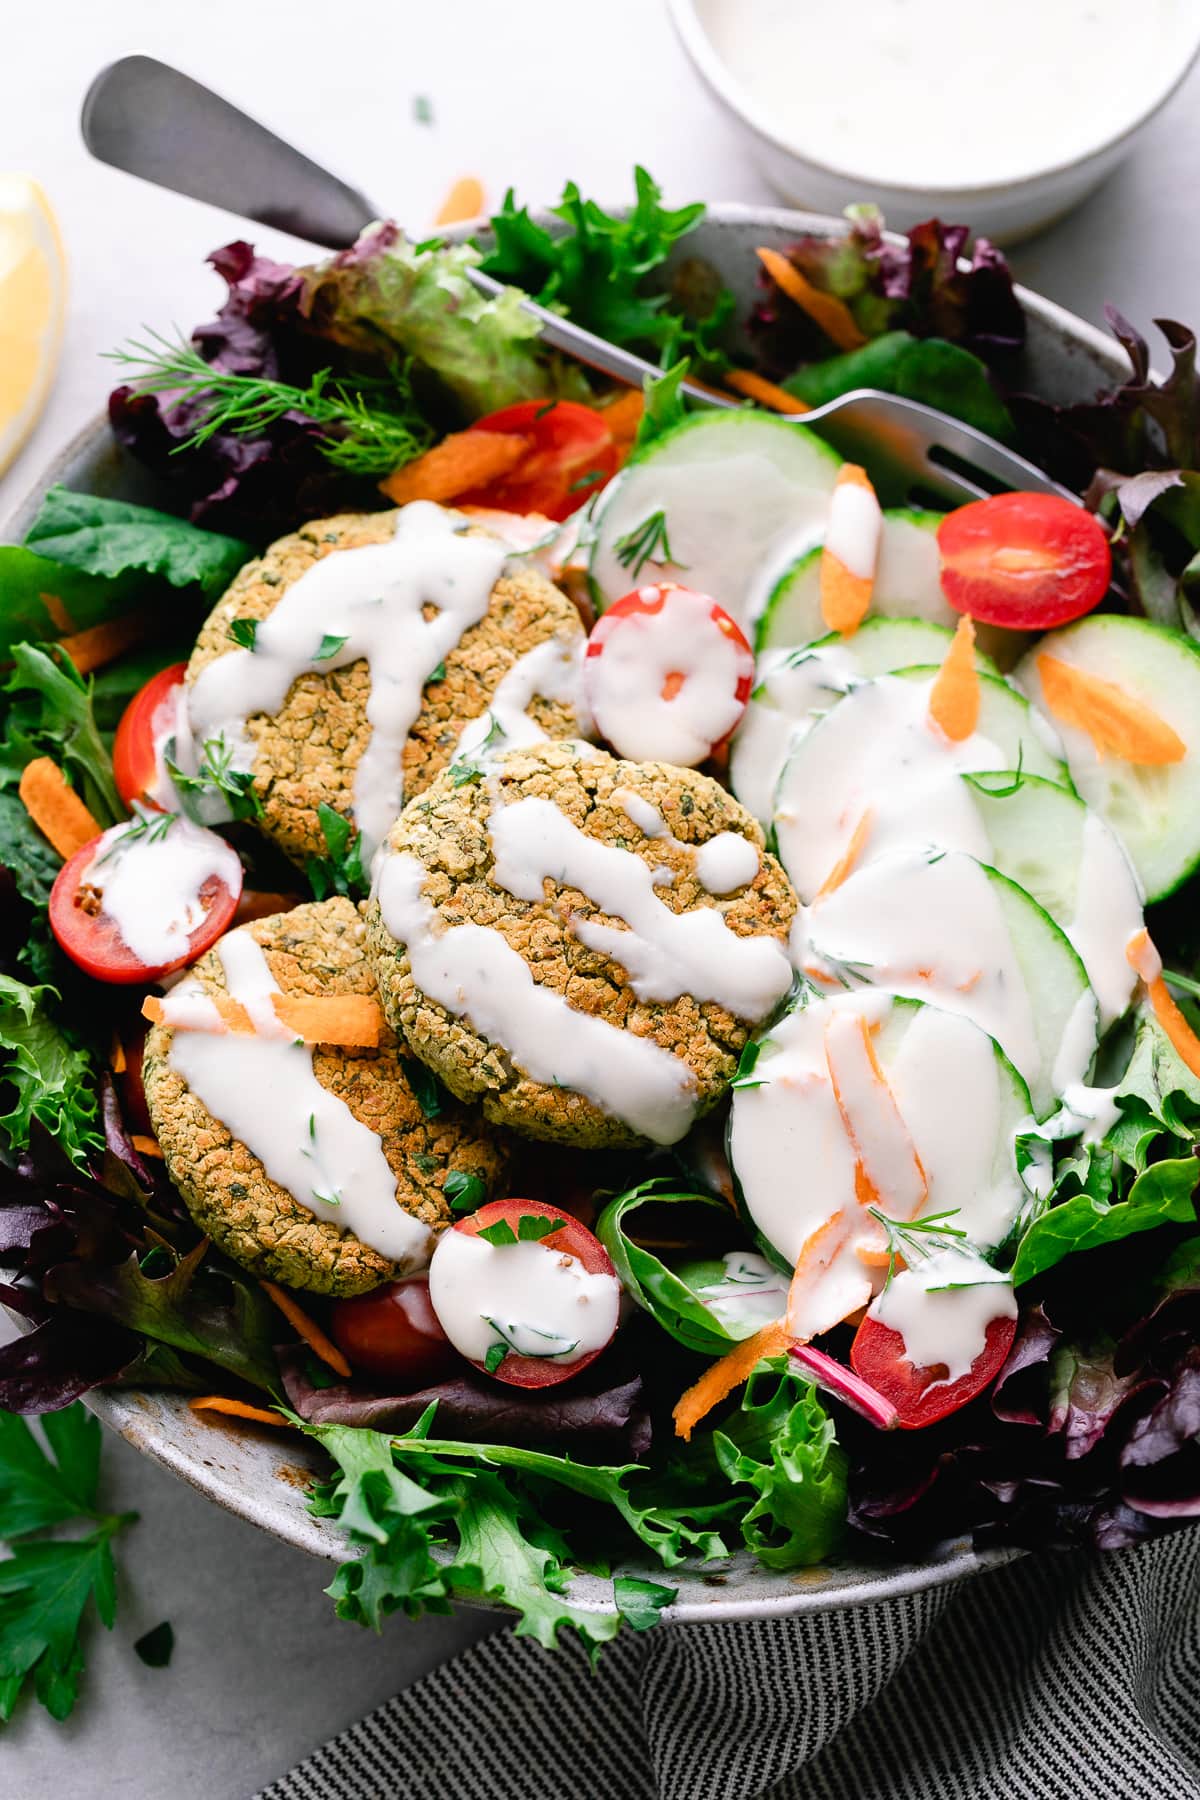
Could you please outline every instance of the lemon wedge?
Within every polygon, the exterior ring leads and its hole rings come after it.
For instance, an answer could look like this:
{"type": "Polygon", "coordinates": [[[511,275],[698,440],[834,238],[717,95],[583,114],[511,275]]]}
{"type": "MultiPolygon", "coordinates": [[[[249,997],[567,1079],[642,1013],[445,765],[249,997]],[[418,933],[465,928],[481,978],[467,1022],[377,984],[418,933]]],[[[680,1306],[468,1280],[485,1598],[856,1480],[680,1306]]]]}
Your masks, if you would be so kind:
{"type": "Polygon", "coordinates": [[[34,425],[48,394],[58,359],[65,311],[66,277],[65,259],[57,223],[46,197],[37,183],[24,175],[0,174],[0,473],[12,461],[34,425]]]}

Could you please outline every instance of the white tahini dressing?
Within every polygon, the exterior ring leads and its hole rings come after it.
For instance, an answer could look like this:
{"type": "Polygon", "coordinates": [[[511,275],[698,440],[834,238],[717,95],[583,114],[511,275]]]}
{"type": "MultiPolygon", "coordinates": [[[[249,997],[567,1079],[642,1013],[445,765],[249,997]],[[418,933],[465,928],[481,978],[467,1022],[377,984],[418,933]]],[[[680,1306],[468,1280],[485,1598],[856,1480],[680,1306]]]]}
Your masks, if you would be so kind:
{"type": "Polygon", "coordinates": [[[816,717],[831,706],[853,683],[857,669],[853,654],[839,645],[802,650],[768,650],[758,658],[757,683],[731,746],[730,785],[742,804],[764,825],[771,823],[777,786],[792,747],[809,731],[816,717]]]}
{"type": "Polygon", "coordinates": [[[478,1236],[450,1228],[441,1235],[430,1264],[430,1301],[448,1339],[465,1358],[482,1364],[494,1346],[504,1345],[515,1354],[569,1364],[605,1347],[616,1329],[621,1288],[615,1275],[606,1271],[589,1273],[578,1258],[537,1240],[495,1245],[478,1236]]]}
{"type": "Polygon", "coordinates": [[[638,591],[647,610],[602,618],[593,635],[584,668],[586,688],[597,727],[619,756],[635,760],[659,760],[685,767],[697,767],[732,730],[741,717],[753,667],[749,650],[714,620],[712,600],[682,587],[650,587],[638,591]]]}
{"type": "MultiPolygon", "coordinates": [[[[346,1230],[407,1271],[423,1267],[432,1248],[432,1233],[397,1202],[395,1178],[385,1158],[379,1136],[356,1118],[344,1101],[323,1086],[314,1073],[312,1048],[296,1040],[276,1016],[271,998],[279,992],[262,949],[245,929],[225,935],[218,947],[230,994],[245,1006],[255,1026],[254,1034],[181,1029],[174,1032],[168,1056],[169,1064],[212,1115],[259,1159],[270,1178],[316,1216],[346,1230]]],[[[216,1011],[193,976],[175,988],[165,1003],[165,1022],[203,1021],[216,1011]]]]}
{"type": "Polygon", "coordinates": [[[903,1338],[905,1358],[916,1368],[946,1367],[943,1382],[953,1382],[966,1375],[985,1347],[987,1329],[993,1318],[1015,1318],[1019,1307],[1009,1277],[993,1268],[968,1246],[955,1245],[939,1249],[897,1274],[871,1304],[870,1314],[903,1338]]]}
{"type": "Polygon", "coordinates": [[[1141,896],[1137,879],[1119,839],[1101,817],[1089,811],[1085,819],[1074,914],[1063,926],[1085,966],[1100,1007],[1102,1024],[1107,1026],[1128,1008],[1136,979],[1125,955],[1125,945],[1142,924],[1141,896]]]}
{"type": "Polygon", "coordinates": [[[883,525],[883,514],[873,490],[856,481],[841,481],[835,488],[831,500],[829,518],[824,547],[852,575],[861,580],[871,580],[875,574],[883,525]]]}
{"type": "MultiPolygon", "coordinates": [[[[778,941],[768,936],[743,936],[731,931],[717,907],[701,907],[677,914],[659,898],[654,871],[638,854],[583,833],[554,803],[536,797],[493,806],[489,827],[495,862],[492,880],[515,896],[530,901],[543,901],[545,881],[581,891],[603,912],[625,922],[621,927],[570,914],[566,923],[582,943],[621,964],[639,1000],[669,1002],[686,995],[719,1003],[739,1018],[753,1021],[765,1015],[787,992],[792,978],[786,952],[778,941]]],[[[755,868],[743,851],[714,840],[709,870],[719,882],[757,872],[758,852],[748,844],[755,868]]]]}
{"type": "Polygon", "coordinates": [[[971,1243],[986,1248],[1002,1242],[1026,1197],[1017,1172],[1011,1141],[1024,1104],[988,1037],[967,1019],[927,1006],[899,1006],[888,993],[866,989],[796,1009],[773,1028],[754,1067],[751,1083],[734,1090],[729,1143],[746,1207],[759,1231],[786,1263],[794,1263],[813,1236],[840,1213],[843,1227],[830,1233],[823,1274],[798,1329],[815,1336],[870,1299],[887,1274],[879,1259],[880,1233],[862,1207],[855,1165],[885,1141],[907,1145],[908,1169],[874,1159],[869,1173],[883,1176],[880,1207],[888,1217],[903,1218],[914,1193],[910,1161],[915,1154],[925,1181],[925,1197],[915,1216],[950,1212],[971,1243]],[[869,1093],[843,1090],[843,1103],[859,1142],[852,1138],[830,1074],[828,1027],[865,1019],[905,1138],[899,1139],[894,1120],[881,1128],[869,1093]]]}
{"type": "Polygon", "coordinates": [[[880,179],[918,188],[1001,184],[1077,159],[1133,125],[1169,89],[1195,43],[1196,19],[1190,0],[1148,0],[1138,9],[1136,33],[1127,31],[1128,14],[1117,0],[1007,0],[1000,31],[995,16],[974,0],[865,0],[853,10],[790,0],[700,0],[697,12],[715,51],[766,127],[797,151],[863,182],[864,190],[880,179]]]}
{"type": "Polygon", "coordinates": [[[256,713],[278,714],[295,679],[308,672],[328,673],[365,658],[372,680],[366,709],[372,737],[354,775],[354,815],[370,850],[382,840],[402,807],[401,752],[421,708],[424,685],[466,632],[483,618],[508,553],[505,545],[487,537],[465,535],[462,517],[430,503],[416,501],[400,511],[394,537],[386,543],[333,552],[316,563],[288,588],[270,615],[259,623],[253,649],[234,649],[206,666],[188,691],[188,709],[194,741],[222,738],[242,769],[252,768],[255,750],[246,725],[256,713]]]}
{"type": "Polygon", "coordinates": [[[80,883],[98,891],[102,908],[133,955],[153,969],[186,957],[191,935],[203,921],[207,912],[201,896],[206,884],[215,879],[236,895],[242,888],[242,867],[236,852],[217,835],[177,815],[148,813],[104,832],[80,883]]]}
{"type": "Polygon", "coordinates": [[[725,1253],[721,1259],[725,1271],[720,1279],[700,1286],[695,1291],[718,1320],[736,1336],[747,1336],[761,1326],[781,1317],[785,1309],[788,1287],[788,1279],[764,1257],[754,1252],[739,1249],[725,1253]]]}
{"type": "Polygon", "coordinates": [[[528,964],[495,929],[469,924],[447,927],[422,893],[427,873],[418,859],[406,854],[384,854],[377,867],[377,894],[386,929],[407,951],[414,981],[423,993],[491,1041],[503,1045],[517,1066],[532,1080],[575,1090],[649,1140],[664,1144],[676,1142],[688,1131],[696,1110],[696,1084],[686,1064],[670,1052],[599,1017],[577,1012],[561,995],[535,982],[528,964]]]}

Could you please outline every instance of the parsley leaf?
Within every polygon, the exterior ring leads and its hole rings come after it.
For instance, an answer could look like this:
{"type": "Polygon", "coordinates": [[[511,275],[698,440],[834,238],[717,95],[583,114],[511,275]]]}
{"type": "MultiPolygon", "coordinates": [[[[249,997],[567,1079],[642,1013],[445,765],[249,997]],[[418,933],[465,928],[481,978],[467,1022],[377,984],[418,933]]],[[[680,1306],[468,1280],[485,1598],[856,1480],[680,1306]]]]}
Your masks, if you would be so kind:
{"type": "Polygon", "coordinates": [[[635,1631],[644,1631],[659,1623],[663,1608],[673,1603],[677,1596],[677,1589],[634,1577],[616,1577],[613,1582],[614,1600],[620,1617],[635,1631]]]}
{"type": "Polygon", "coordinates": [[[486,1200],[487,1191],[485,1183],[479,1176],[451,1168],[446,1176],[442,1192],[452,1213],[464,1215],[474,1213],[486,1200]]]}
{"type": "MultiPolygon", "coordinates": [[[[413,1058],[405,1058],[403,1064],[404,1074],[425,1118],[431,1120],[436,1120],[444,1114],[449,1098],[447,1091],[439,1079],[428,1066],[413,1058]]],[[[453,1175],[452,1171],[447,1178],[447,1192],[453,1175]]]]}
{"type": "Polygon", "coordinates": [[[95,1126],[97,1106],[91,1064],[87,1053],[73,1044],[54,1022],[45,1007],[45,997],[56,991],[44,986],[30,987],[11,977],[0,975],[0,1048],[9,1053],[3,1074],[13,1104],[0,1118],[0,1133],[9,1148],[25,1148],[35,1119],[54,1138],[66,1156],[80,1168],[100,1142],[95,1126]]]}
{"type": "Polygon", "coordinates": [[[635,204],[624,216],[609,215],[595,202],[584,198],[574,182],[567,182],[555,213],[568,230],[553,233],[534,221],[526,208],[517,206],[511,189],[491,222],[494,244],[481,265],[486,273],[525,290],[542,304],[564,312],[576,322],[612,342],[645,352],[666,365],[691,352],[701,361],[718,369],[728,363],[719,339],[734,313],[734,295],[710,282],[675,281],[672,294],[656,291],[650,277],[665,263],[675,245],[698,225],[705,211],[701,203],[670,210],[662,205],[661,190],[643,167],[635,168],[635,204]]]}
{"type": "Polygon", "coordinates": [[[314,658],[318,662],[324,662],[333,658],[342,648],[348,639],[346,635],[326,633],[322,637],[314,658]]]}
{"type": "Polygon", "coordinates": [[[252,618],[236,618],[229,622],[227,635],[238,646],[251,652],[255,650],[259,621],[252,618]]]}
{"type": "Polygon", "coordinates": [[[550,1234],[565,1227],[567,1221],[562,1218],[549,1218],[541,1214],[523,1214],[518,1219],[516,1233],[507,1220],[502,1219],[480,1229],[477,1235],[494,1246],[500,1247],[514,1244],[520,1241],[538,1241],[550,1234]]]}
{"type": "Polygon", "coordinates": [[[355,898],[363,897],[369,886],[369,876],[362,859],[362,837],[353,822],[322,801],[318,807],[318,818],[329,855],[323,857],[309,856],[306,861],[305,870],[315,897],[319,902],[334,893],[355,898]]]}
{"type": "Polygon", "coordinates": [[[484,1360],[486,1371],[494,1375],[509,1353],[510,1346],[505,1341],[497,1341],[489,1346],[484,1360]]]}
{"type": "Polygon", "coordinates": [[[116,1602],[115,1578],[110,1539],[137,1515],[104,1515],[95,1508],[101,1433],[99,1425],[78,1402],[61,1412],[44,1415],[43,1426],[54,1457],[46,1455],[24,1419],[0,1411],[0,1530],[12,1546],[12,1554],[0,1564],[0,1720],[9,1720],[26,1683],[31,1680],[38,1699],[57,1720],[65,1719],[74,1707],[85,1662],[78,1636],[91,1602],[105,1627],[112,1628],[116,1602]],[[83,1516],[95,1527],[85,1538],[19,1541],[32,1531],[61,1526],[83,1516]]]}

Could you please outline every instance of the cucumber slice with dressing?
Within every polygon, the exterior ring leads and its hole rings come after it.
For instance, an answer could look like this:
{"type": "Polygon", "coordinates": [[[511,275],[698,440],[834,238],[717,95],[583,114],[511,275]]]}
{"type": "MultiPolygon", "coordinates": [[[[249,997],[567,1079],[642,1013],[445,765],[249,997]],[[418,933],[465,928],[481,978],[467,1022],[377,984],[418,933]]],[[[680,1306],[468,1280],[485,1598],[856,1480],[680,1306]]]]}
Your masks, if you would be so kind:
{"type": "MultiPolygon", "coordinates": [[[[871,601],[871,619],[905,618],[953,629],[960,617],[943,595],[940,577],[940,557],[936,534],[943,515],[919,509],[886,509],[871,601]]],[[[756,650],[805,645],[822,637],[826,631],[820,600],[820,546],[806,550],[777,580],[768,597],[757,631],[756,650]]],[[[1025,647],[1025,635],[977,623],[976,638],[978,649],[1001,668],[1010,668],[1025,647]]]]}
{"type": "MultiPolygon", "coordinates": [[[[953,628],[958,616],[942,594],[936,531],[942,515],[914,509],[885,509],[871,608],[873,616],[914,618],[953,628]]],[[[820,600],[820,545],[802,553],[780,577],[770,592],[758,629],[757,649],[804,645],[824,636],[826,630],[820,600]]]]}
{"type": "Polygon", "coordinates": [[[1188,747],[1183,760],[1167,765],[1134,765],[1109,752],[1101,756],[1087,733],[1050,715],[1062,741],[1074,783],[1084,800],[1105,818],[1125,846],[1150,902],[1167,897],[1200,865],[1200,647],[1180,633],[1147,620],[1118,615],[1094,615],[1043,636],[1018,666],[1014,677],[1035,704],[1045,708],[1037,657],[1047,654],[1121,687],[1167,722],[1188,747]]]}
{"type": "Polygon", "coordinates": [[[995,869],[960,851],[900,851],[866,864],[808,909],[796,955],[804,972],[824,984],[873,985],[964,1015],[995,1039],[1028,1085],[1036,1117],[1046,1118],[1066,1089],[1085,1080],[1096,1048],[1099,1024],[1097,1003],[1080,958],[1061,929],[1024,889],[995,869]]]}
{"type": "MultiPolygon", "coordinates": [[[[737,798],[766,826],[770,821],[775,788],[791,749],[813,722],[858,681],[912,666],[941,663],[953,636],[948,628],[919,620],[880,619],[867,620],[851,638],[830,634],[805,648],[767,651],[759,658],[757,683],[731,748],[730,783],[737,798]]],[[[989,658],[977,650],[975,664],[983,673],[998,673],[989,658]]]]}
{"type": "MultiPolygon", "coordinates": [[[[1057,784],[1023,772],[1004,775],[964,775],[961,779],[969,793],[986,843],[976,854],[1026,891],[1067,935],[1083,963],[1099,1005],[1102,1030],[1128,1009],[1137,981],[1125,955],[1125,944],[1143,922],[1140,885],[1124,848],[1102,817],[1057,784]]],[[[939,847],[974,851],[971,843],[944,841],[939,847]]]]}
{"type": "Polygon", "coordinates": [[[694,415],[666,433],[632,459],[601,495],[594,518],[589,573],[598,609],[603,610],[632,589],[663,579],[678,580],[712,597],[744,627],[754,623],[777,570],[822,536],[841,458],[812,432],[766,413],[740,411],[694,415]]]}
{"type": "Polygon", "coordinates": [[[892,830],[899,844],[938,846],[946,832],[977,833],[971,801],[958,778],[961,774],[1020,769],[1070,788],[1065,767],[1044,743],[1040,725],[1028,702],[1001,678],[980,676],[980,719],[974,735],[953,745],[928,728],[928,703],[937,668],[919,667],[884,675],[852,688],[795,744],[779,779],[771,816],[779,857],[802,899],[810,902],[845,854],[859,821],[867,814],[869,830],[892,830]]]}
{"type": "MultiPolygon", "coordinates": [[[[752,1065],[734,1087],[727,1143],[739,1207],[764,1252],[790,1271],[807,1241],[842,1207],[852,1216],[856,1208],[855,1157],[833,1091],[827,1055],[828,1032],[847,1011],[863,1015],[878,1064],[926,1177],[927,1193],[915,1216],[950,1213],[945,1224],[966,1232],[971,1243],[986,1249],[1003,1242],[1027,1198],[1015,1164],[1014,1139],[1031,1112],[1028,1088],[995,1042],[968,1018],[877,989],[864,989],[798,1005],[758,1039],[752,1065]],[[803,1180],[788,1178],[797,1169],[806,1172],[803,1180]]],[[[831,1270],[832,1282],[862,1281],[864,1268],[851,1247],[846,1270],[831,1270]]],[[[879,1209],[890,1216],[905,1216],[889,1206],[885,1169],[879,1209]]],[[[875,1266],[873,1286],[882,1285],[887,1268],[875,1266]]]]}

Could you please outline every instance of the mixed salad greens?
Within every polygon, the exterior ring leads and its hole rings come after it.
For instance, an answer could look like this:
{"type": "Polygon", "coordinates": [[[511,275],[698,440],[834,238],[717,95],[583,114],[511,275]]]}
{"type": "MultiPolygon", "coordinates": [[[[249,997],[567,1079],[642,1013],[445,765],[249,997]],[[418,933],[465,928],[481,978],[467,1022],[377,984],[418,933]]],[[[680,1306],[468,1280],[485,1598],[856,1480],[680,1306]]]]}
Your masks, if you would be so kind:
{"type": "MultiPolygon", "coordinates": [[[[113,772],[113,732],[132,697],[185,658],[206,612],[250,554],[307,519],[381,505],[409,464],[484,413],[606,400],[581,369],[546,351],[512,291],[489,301],[464,280],[471,263],[661,364],[636,426],[635,456],[660,442],[686,414],[677,389],[684,368],[711,384],[814,404],[864,384],[928,401],[1009,443],[1081,493],[1111,534],[1114,607],[1200,638],[1200,401],[1192,333],[1163,322],[1172,372],[1159,383],[1139,334],[1113,315],[1131,375],[1115,390],[1064,408],[1024,390],[1024,313],[999,252],[935,221],[893,240],[873,207],[853,208],[845,238],[806,238],[764,261],[759,302],[744,334],[719,276],[686,248],[702,206],[670,210],[641,169],[633,209],[612,217],[568,185],[549,230],[507,196],[486,248],[410,241],[390,223],[315,268],[285,268],[233,243],[210,259],[229,290],[216,319],[181,342],[149,336],[114,353],[123,376],[108,409],[116,442],[156,478],[167,511],[51,489],[22,545],[0,547],[0,652],[9,670],[0,708],[0,1039],[5,1056],[0,1175],[0,1298],[27,1326],[0,1354],[0,1407],[50,1420],[96,1386],[163,1386],[204,1397],[216,1386],[250,1418],[278,1404],[331,1455],[336,1474],[313,1495],[314,1512],[338,1520],[355,1548],[331,1588],[340,1615],[377,1627],[389,1611],[442,1610],[462,1595],[507,1601],[522,1631],[549,1645],[567,1624],[594,1649],[621,1626],[649,1627],[674,1596],[669,1570],[745,1549],[771,1569],[821,1562],[868,1537],[908,1552],[969,1530],[982,1542],[1121,1546],[1200,1514],[1200,1239],[1195,1208],[1200,1081],[1143,1003],[1105,1034],[1096,1077],[1115,1089],[1112,1125],[1093,1141],[1065,1138],[1007,1245],[1019,1307],[1011,1349],[990,1387],[923,1430],[879,1431],[858,1405],[841,1326],[805,1366],[782,1351],[759,1360],[738,1392],[690,1442],[672,1437],[669,1410],[703,1365],[746,1340],[745,1321],[778,1318],[787,1285],[745,1247],[710,1133],[666,1151],[568,1156],[561,1193],[575,1188],[636,1309],[604,1357],[568,1385],[521,1392],[471,1371],[395,1394],[340,1375],[286,1324],[263,1285],[208,1246],[158,1160],[135,1073],[140,1022],[129,990],[88,981],[48,929],[48,898],[61,862],[17,794],[30,763],[49,755],[102,828],[129,816],[113,772]],[[650,1550],[668,1573],[662,1583],[617,1575],[612,1616],[578,1609],[565,1589],[572,1569],[610,1570],[650,1550]],[[731,1281],[760,1294],[731,1321],[712,1295],[731,1281]]],[[[32,1655],[16,1615],[30,1550],[0,1585],[0,1715],[8,1717],[26,1674],[57,1713],[81,1666],[72,1627],[32,1655]]],[[[254,799],[243,776],[213,753],[180,793],[223,795],[252,889],[294,899],[299,874],[253,832],[254,799]]],[[[1147,915],[1182,1014],[1200,1020],[1200,950],[1193,876],[1147,915]]],[[[322,809],[327,854],[307,866],[313,897],[366,892],[361,846],[340,814],[322,809]]],[[[614,549],[631,586],[672,558],[663,515],[614,549]]],[[[78,1558],[103,1618],[112,1611],[108,1519],[78,1558]]],[[[51,1510],[26,1523],[5,1510],[4,1456],[28,1453],[0,1416],[0,1531],[13,1536],[66,1515],[51,1510]]],[[[573,512],[615,464],[584,460],[561,503],[573,512]]],[[[413,1064],[428,1117],[443,1103],[437,1080],[413,1064]]],[[[483,1198],[463,1176],[447,1199],[464,1216],[483,1198]]],[[[629,455],[614,422],[601,454],[629,455]]],[[[753,1041],[734,1085],[755,1084],[753,1041]]],[[[95,1506],[90,1474],[75,1510],[95,1506]]]]}

